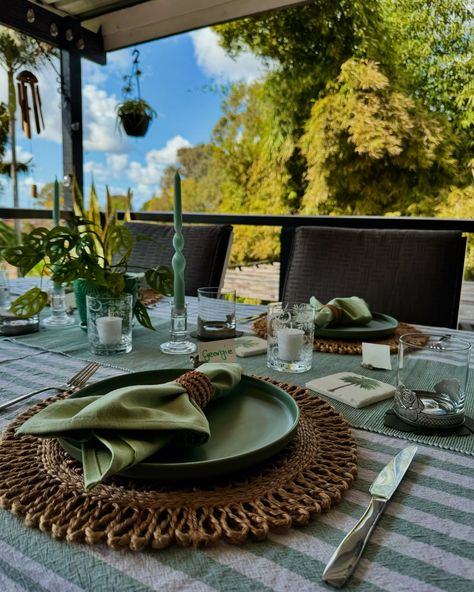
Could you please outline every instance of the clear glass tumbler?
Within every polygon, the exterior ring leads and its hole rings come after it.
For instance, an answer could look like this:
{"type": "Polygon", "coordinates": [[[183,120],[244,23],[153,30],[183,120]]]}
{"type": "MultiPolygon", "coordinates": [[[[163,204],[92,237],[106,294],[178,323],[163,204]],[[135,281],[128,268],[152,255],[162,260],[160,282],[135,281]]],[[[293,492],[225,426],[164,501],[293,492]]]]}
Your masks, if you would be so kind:
{"type": "Polygon", "coordinates": [[[430,428],[447,428],[461,425],[464,421],[464,410],[466,386],[468,377],[471,345],[468,341],[446,334],[427,334],[413,333],[400,336],[398,363],[398,384],[394,399],[394,412],[408,424],[430,428]]]}
{"type": "Polygon", "coordinates": [[[217,287],[204,287],[198,289],[198,316],[197,331],[198,337],[206,339],[222,339],[235,337],[236,333],[236,294],[235,290],[224,290],[217,287]]]}
{"type": "Polygon", "coordinates": [[[10,303],[10,290],[8,272],[4,269],[0,269],[0,308],[8,309],[10,303]]]}
{"type": "Polygon", "coordinates": [[[132,348],[132,332],[133,298],[132,294],[123,294],[117,298],[86,296],[87,308],[87,329],[90,352],[97,355],[108,355],[131,352],[132,348]]]}
{"type": "Polygon", "coordinates": [[[298,373],[310,370],[312,365],[314,332],[314,309],[309,303],[292,303],[283,302],[268,304],[267,325],[267,366],[278,371],[298,373]]]}

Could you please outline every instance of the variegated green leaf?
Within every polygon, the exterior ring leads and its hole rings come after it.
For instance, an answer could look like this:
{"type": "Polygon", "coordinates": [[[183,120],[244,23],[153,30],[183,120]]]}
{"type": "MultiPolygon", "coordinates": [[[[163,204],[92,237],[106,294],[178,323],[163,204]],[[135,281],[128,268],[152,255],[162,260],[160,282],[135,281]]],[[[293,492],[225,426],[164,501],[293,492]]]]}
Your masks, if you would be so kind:
{"type": "Polygon", "coordinates": [[[172,296],[174,287],[173,284],[173,273],[171,269],[162,265],[152,269],[148,269],[145,273],[145,280],[152,289],[161,294],[168,296],[172,296]]]}
{"type": "Polygon", "coordinates": [[[143,304],[137,299],[134,306],[134,312],[135,316],[141,325],[148,329],[155,330],[152,324],[147,310],[143,304]]]}
{"type": "Polygon", "coordinates": [[[48,301],[48,294],[35,286],[20,296],[11,303],[10,309],[18,318],[28,318],[40,312],[46,305],[48,301]]]}

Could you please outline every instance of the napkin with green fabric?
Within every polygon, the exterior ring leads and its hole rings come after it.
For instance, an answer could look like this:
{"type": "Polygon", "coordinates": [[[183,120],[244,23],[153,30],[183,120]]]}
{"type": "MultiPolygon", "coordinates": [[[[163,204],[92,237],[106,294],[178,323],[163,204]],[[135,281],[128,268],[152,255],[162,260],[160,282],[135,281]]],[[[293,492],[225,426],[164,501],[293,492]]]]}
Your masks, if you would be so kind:
{"type": "Polygon", "coordinates": [[[315,310],[315,323],[316,327],[323,328],[329,325],[333,326],[343,324],[362,325],[366,324],[372,320],[372,315],[367,304],[362,298],[355,296],[350,297],[334,298],[326,304],[321,303],[314,296],[310,298],[310,303],[315,310]]]}
{"type": "Polygon", "coordinates": [[[90,489],[107,477],[136,465],[172,442],[182,445],[191,446],[205,443],[210,438],[210,427],[202,408],[208,402],[229,392],[241,381],[241,367],[237,364],[206,363],[200,366],[198,371],[189,372],[174,381],[152,385],[136,385],[115,389],[103,395],[70,398],[53,403],[29,419],[17,430],[16,435],[29,434],[51,438],[66,438],[81,449],[85,487],[90,489]]]}

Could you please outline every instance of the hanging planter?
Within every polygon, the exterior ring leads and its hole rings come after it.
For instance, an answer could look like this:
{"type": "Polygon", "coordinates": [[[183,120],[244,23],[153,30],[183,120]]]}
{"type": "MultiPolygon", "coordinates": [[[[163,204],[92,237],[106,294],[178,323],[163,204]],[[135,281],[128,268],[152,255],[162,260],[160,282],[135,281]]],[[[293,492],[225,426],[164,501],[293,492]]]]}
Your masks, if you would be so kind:
{"type": "Polygon", "coordinates": [[[124,77],[126,83],[122,90],[124,99],[117,107],[117,111],[118,121],[126,134],[135,137],[143,137],[146,133],[150,123],[155,116],[156,118],[156,113],[151,107],[140,95],[140,86],[139,81],[142,73],[138,66],[139,60],[139,51],[135,49],[132,54],[134,58],[130,75],[124,77]],[[132,98],[134,91],[136,94],[135,98],[132,98]]]}
{"type": "Polygon", "coordinates": [[[143,137],[146,133],[150,123],[156,114],[152,108],[142,99],[122,101],[117,108],[117,113],[120,120],[120,124],[127,135],[137,137],[143,137]]]}

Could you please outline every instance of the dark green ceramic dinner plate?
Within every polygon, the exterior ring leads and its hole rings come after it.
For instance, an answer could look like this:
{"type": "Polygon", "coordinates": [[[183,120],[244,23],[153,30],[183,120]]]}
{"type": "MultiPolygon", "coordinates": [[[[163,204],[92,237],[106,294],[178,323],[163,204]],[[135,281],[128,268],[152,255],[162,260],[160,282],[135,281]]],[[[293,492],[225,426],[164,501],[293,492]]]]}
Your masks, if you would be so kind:
{"type": "Polygon", "coordinates": [[[349,339],[374,338],[388,336],[393,334],[398,326],[398,321],[390,316],[372,311],[372,320],[365,325],[338,325],[333,327],[315,328],[315,337],[325,337],[345,339],[349,339]]]}
{"type": "MultiPolygon", "coordinates": [[[[211,429],[211,437],[205,445],[188,449],[165,448],[160,453],[120,474],[129,477],[151,480],[177,480],[203,478],[220,475],[247,468],[265,460],[276,454],[291,440],[297,427],[299,418],[299,409],[293,398],[283,390],[278,387],[255,378],[244,375],[235,390],[229,395],[210,403],[205,410],[211,429]]],[[[113,389],[132,385],[161,383],[173,380],[188,370],[171,369],[132,373],[106,379],[87,386],[71,396],[76,397],[96,395],[103,395],[113,389]]],[[[81,460],[81,450],[69,441],[61,438],[59,442],[63,448],[77,460],[81,460]]]]}

